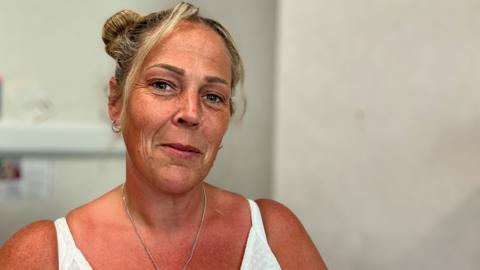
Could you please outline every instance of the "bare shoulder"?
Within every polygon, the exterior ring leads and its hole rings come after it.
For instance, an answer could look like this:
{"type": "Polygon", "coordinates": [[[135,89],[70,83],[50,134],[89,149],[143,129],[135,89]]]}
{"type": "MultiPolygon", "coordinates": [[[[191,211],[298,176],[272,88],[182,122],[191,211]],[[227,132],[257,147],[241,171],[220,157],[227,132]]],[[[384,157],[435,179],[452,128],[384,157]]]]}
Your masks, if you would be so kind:
{"type": "Polygon", "coordinates": [[[82,226],[91,225],[92,221],[99,220],[105,221],[108,223],[112,223],[112,220],[117,220],[119,217],[118,213],[123,211],[122,205],[118,203],[121,196],[121,186],[117,186],[117,187],[95,199],[89,202],[70,211],[66,216],[69,226],[71,230],[75,230],[75,228],[80,222],[82,226]]]}
{"type": "Polygon", "coordinates": [[[327,268],[321,256],[307,232],[302,224],[292,211],[282,204],[276,201],[268,199],[259,199],[255,201],[258,204],[262,217],[268,241],[272,250],[283,269],[327,269],[327,268]]]}
{"type": "Polygon", "coordinates": [[[212,202],[217,210],[231,213],[237,218],[242,215],[238,212],[241,208],[246,215],[249,219],[249,214],[248,202],[246,198],[239,194],[219,188],[210,184],[206,184],[207,195],[214,200],[212,202]]]}
{"type": "Polygon", "coordinates": [[[52,221],[42,220],[26,226],[13,235],[4,245],[0,250],[0,264],[3,269],[58,269],[57,256],[57,246],[56,231],[52,221]]]}

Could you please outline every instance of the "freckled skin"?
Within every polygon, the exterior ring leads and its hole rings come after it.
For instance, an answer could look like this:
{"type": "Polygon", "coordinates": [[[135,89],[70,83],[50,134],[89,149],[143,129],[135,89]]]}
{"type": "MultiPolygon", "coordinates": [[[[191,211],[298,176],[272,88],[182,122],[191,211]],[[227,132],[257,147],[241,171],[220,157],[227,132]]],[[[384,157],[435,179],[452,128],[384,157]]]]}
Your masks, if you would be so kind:
{"type": "MultiPolygon", "coordinates": [[[[189,255],[201,214],[201,184],[213,164],[224,134],[228,127],[230,116],[229,106],[231,73],[228,54],[221,38],[212,30],[200,24],[181,22],[171,35],[164,38],[149,54],[131,92],[122,131],[127,149],[126,163],[127,175],[126,190],[132,211],[151,252],[162,269],[181,269],[189,255]],[[192,151],[178,151],[178,144],[185,146],[192,151]]],[[[142,246],[129,221],[122,203],[123,189],[119,186],[93,201],[70,212],[66,217],[76,245],[93,269],[152,269],[152,264],[148,259],[142,246]]],[[[226,191],[205,183],[206,196],[208,200],[204,226],[189,269],[240,269],[251,226],[250,211],[247,200],[243,196],[226,191]]],[[[261,211],[268,243],[282,269],[327,269],[318,251],[300,222],[289,209],[275,201],[260,199],[257,203],[261,211]]],[[[0,248],[0,269],[58,269],[57,242],[55,228],[52,221],[41,221],[32,224],[21,230],[0,248]]],[[[112,120],[118,120],[121,102],[108,106],[112,120]]]]}
{"type": "Polygon", "coordinates": [[[231,82],[230,60],[223,41],[214,31],[200,24],[182,23],[173,33],[162,40],[148,55],[129,97],[127,112],[123,128],[123,135],[128,152],[127,171],[136,177],[143,178],[162,190],[171,193],[181,193],[189,190],[205,178],[213,164],[224,134],[228,127],[230,114],[228,101],[231,93],[230,85],[206,82],[206,77],[217,77],[227,82],[231,82]],[[196,147],[202,152],[200,156],[190,159],[183,159],[174,157],[160,145],[166,143],[179,143],[196,147]],[[174,85],[174,90],[165,94],[150,84],[156,80],[164,80],[174,85]],[[214,104],[205,99],[205,95],[212,90],[226,97],[224,103],[214,104]],[[163,64],[172,66],[185,71],[181,76],[156,65],[163,64]]]}

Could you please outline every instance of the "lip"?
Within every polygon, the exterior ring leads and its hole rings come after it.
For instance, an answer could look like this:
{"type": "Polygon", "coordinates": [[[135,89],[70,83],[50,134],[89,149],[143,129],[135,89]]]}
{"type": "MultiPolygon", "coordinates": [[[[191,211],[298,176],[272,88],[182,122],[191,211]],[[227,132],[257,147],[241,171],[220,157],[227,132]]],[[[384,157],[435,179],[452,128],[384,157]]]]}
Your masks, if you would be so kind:
{"type": "Polygon", "coordinates": [[[181,158],[190,158],[195,157],[202,154],[202,152],[197,148],[191,145],[187,145],[176,143],[166,143],[160,145],[170,153],[181,158]]]}

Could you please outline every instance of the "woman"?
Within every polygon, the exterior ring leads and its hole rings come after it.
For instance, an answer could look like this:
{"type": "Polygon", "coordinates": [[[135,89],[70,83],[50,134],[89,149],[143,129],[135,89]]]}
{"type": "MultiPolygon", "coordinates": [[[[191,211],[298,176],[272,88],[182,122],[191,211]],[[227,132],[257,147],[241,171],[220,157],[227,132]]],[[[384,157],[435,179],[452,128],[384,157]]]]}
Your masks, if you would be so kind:
{"type": "Polygon", "coordinates": [[[285,206],[271,200],[250,201],[241,196],[207,184],[204,180],[213,164],[233,111],[232,97],[234,88],[243,81],[243,67],[240,57],[228,32],[218,22],[198,16],[198,9],[189,4],[181,3],[172,10],[162,11],[143,17],[131,11],[122,11],[114,15],[105,23],[102,37],[108,54],[117,61],[115,76],[110,81],[109,112],[113,130],[122,134],[126,147],[126,182],[98,199],[72,211],[66,217],[54,221],[40,221],[27,226],[16,234],[5,244],[0,254],[1,269],[230,269],[326,269],[320,255],[299,221],[285,206]]]}

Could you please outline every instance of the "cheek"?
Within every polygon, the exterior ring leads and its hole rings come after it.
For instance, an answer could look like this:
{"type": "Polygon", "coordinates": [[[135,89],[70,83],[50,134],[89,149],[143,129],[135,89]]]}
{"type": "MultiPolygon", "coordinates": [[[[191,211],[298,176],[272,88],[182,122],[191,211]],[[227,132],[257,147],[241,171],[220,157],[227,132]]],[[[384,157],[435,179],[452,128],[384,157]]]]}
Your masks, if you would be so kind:
{"type": "Polygon", "coordinates": [[[167,122],[169,118],[172,113],[168,104],[161,104],[153,98],[149,96],[143,96],[145,97],[135,99],[135,102],[130,103],[128,107],[127,116],[130,120],[130,124],[135,128],[142,130],[146,134],[153,132],[157,127],[162,126],[167,122]]]}
{"type": "Polygon", "coordinates": [[[145,158],[148,157],[152,147],[153,139],[159,127],[163,125],[161,121],[165,122],[165,113],[160,111],[157,106],[153,106],[154,104],[145,99],[135,98],[128,104],[124,128],[124,138],[129,151],[136,153],[135,155],[140,155],[145,158]]]}
{"type": "Polygon", "coordinates": [[[206,130],[206,136],[211,144],[217,147],[221,144],[223,137],[225,134],[228,128],[229,120],[229,114],[225,115],[227,116],[223,116],[212,121],[211,123],[215,123],[213,124],[208,126],[206,130]]]}
{"type": "Polygon", "coordinates": [[[211,125],[208,129],[207,133],[204,136],[208,138],[210,147],[204,160],[204,165],[207,164],[207,165],[208,166],[203,169],[207,169],[208,172],[214,164],[216,158],[221,145],[223,137],[228,127],[228,122],[224,122],[227,124],[223,124],[223,121],[221,121],[222,124],[215,125],[211,125]]]}

